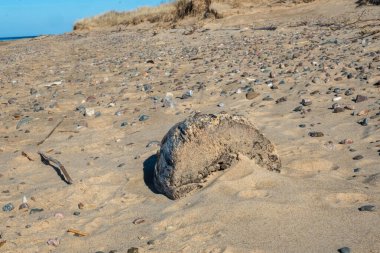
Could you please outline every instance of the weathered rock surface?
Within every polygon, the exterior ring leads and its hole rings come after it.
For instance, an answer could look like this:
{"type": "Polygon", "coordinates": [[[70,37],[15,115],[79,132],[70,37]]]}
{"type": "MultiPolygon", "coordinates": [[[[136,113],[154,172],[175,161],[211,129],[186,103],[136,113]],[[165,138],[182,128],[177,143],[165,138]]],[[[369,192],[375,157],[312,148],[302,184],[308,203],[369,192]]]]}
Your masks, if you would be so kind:
{"type": "Polygon", "coordinates": [[[162,140],[161,148],[155,170],[154,181],[157,190],[172,199],[177,199],[182,197],[196,188],[201,188],[205,178],[213,172],[229,168],[232,164],[238,160],[239,154],[245,155],[254,160],[261,166],[269,170],[279,172],[281,167],[281,162],[275,151],[274,145],[247,120],[240,116],[231,116],[227,114],[197,114],[173,126],[162,140]]]}

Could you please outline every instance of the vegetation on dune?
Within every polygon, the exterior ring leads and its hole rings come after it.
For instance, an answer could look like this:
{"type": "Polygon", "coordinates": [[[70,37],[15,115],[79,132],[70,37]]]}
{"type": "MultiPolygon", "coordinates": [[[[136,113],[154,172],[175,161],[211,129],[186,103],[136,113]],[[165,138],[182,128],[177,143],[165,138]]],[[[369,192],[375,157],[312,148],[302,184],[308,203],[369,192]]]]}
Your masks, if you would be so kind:
{"type": "Polygon", "coordinates": [[[173,2],[160,5],[156,7],[145,7],[129,12],[120,12],[112,11],[95,17],[83,19],[75,23],[74,30],[84,30],[88,29],[110,27],[120,25],[136,25],[145,22],[155,23],[160,22],[175,22],[188,16],[195,16],[203,18],[212,16],[218,18],[219,16],[216,11],[210,8],[211,0],[178,0],[173,2]]]}

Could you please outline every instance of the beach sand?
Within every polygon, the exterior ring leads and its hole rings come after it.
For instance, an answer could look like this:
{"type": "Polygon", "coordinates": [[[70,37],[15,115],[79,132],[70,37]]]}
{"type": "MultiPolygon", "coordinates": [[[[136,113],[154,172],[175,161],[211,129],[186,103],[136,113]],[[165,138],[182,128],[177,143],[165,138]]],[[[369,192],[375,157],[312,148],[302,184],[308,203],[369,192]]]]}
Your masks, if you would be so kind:
{"type": "Polygon", "coordinates": [[[353,252],[380,252],[380,86],[380,51],[379,34],[368,35],[379,27],[379,7],[356,8],[354,1],[321,1],[301,5],[262,7],[244,13],[205,23],[188,36],[187,27],[159,30],[156,36],[147,24],[123,29],[76,33],[17,41],[0,45],[0,208],[12,203],[14,210],[0,212],[0,252],[225,252],[269,253],[274,252],[336,252],[346,246],[353,252]],[[222,111],[247,117],[275,146],[282,162],[281,173],[268,171],[246,157],[227,170],[213,173],[203,188],[175,201],[157,192],[152,185],[153,172],[160,141],[171,127],[196,112],[217,113],[222,111]],[[63,163],[74,184],[66,184],[51,166],[42,163],[38,150],[63,163]],[[162,100],[168,92],[174,95],[174,108],[163,107],[162,100]],[[278,27],[275,31],[253,30],[270,24],[278,27]],[[24,195],[30,208],[18,210],[24,195]],[[42,144],[38,145],[60,121],[63,121],[42,144]],[[194,96],[184,99],[179,98],[190,89],[194,96]],[[74,235],[69,229],[80,230],[85,236],[74,235]],[[322,132],[323,137],[310,137],[311,132],[322,132]],[[258,95],[247,98],[247,93],[253,89],[258,95]],[[140,121],[141,115],[148,115],[147,119],[140,121]],[[345,22],[350,25],[334,27],[345,22]]]}

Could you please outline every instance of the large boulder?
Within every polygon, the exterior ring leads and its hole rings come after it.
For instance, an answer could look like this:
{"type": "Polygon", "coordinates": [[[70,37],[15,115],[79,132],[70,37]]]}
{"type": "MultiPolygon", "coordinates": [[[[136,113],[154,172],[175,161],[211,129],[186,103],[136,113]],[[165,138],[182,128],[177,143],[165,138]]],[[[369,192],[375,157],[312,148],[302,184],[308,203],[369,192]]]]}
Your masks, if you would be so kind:
{"type": "Polygon", "coordinates": [[[201,188],[204,183],[207,176],[216,171],[228,169],[235,162],[239,159],[239,154],[243,155],[255,160],[257,164],[269,170],[279,172],[281,167],[281,163],[279,158],[272,143],[262,134],[247,120],[240,116],[231,116],[227,114],[196,114],[181,122],[172,127],[162,140],[154,175],[154,185],[157,190],[172,199],[177,199],[182,197],[194,189],[201,188]]]}

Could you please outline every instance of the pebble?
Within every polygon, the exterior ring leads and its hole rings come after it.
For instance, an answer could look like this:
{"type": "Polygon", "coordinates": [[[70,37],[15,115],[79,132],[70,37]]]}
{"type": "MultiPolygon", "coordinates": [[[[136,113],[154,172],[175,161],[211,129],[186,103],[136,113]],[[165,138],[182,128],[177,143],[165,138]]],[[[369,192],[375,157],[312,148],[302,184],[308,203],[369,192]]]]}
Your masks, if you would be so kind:
{"type": "Polygon", "coordinates": [[[27,116],[26,116],[23,118],[17,123],[16,128],[17,129],[18,129],[24,125],[30,123],[32,119],[31,117],[27,116]]]}
{"type": "Polygon", "coordinates": [[[364,118],[366,119],[363,119],[360,121],[358,123],[363,126],[367,126],[369,122],[369,118],[364,118]]]}
{"type": "Polygon", "coordinates": [[[292,110],[295,112],[299,112],[303,110],[303,106],[299,106],[294,109],[292,110]]]}
{"type": "Polygon", "coordinates": [[[375,211],[376,207],[373,205],[364,205],[358,208],[359,211],[368,211],[370,212],[375,211]]]}
{"type": "Polygon", "coordinates": [[[248,100],[252,100],[260,95],[261,94],[253,91],[249,91],[246,95],[246,97],[248,100]]]}
{"type": "Polygon", "coordinates": [[[325,135],[321,132],[309,132],[309,136],[312,137],[322,137],[325,135]]]}
{"type": "Polygon", "coordinates": [[[307,126],[304,124],[300,124],[299,127],[301,128],[305,128],[307,126]]]}
{"type": "Polygon", "coordinates": [[[336,107],[335,109],[334,107],[333,113],[340,113],[345,111],[346,110],[342,107],[336,107]]]}
{"type": "Polygon", "coordinates": [[[216,106],[220,107],[224,107],[224,103],[220,103],[216,106]]]}
{"type": "Polygon", "coordinates": [[[276,104],[283,103],[281,102],[286,102],[287,100],[287,98],[286,97],[282,97],[276,100],[276,104]]]}
{"type": "Polygon", "coordinates": [[[335,103],[336,102],[342,99],[342,97],[335,97],[332,99],[335,103]]]}
{"type": "Polygon", "coordinates": [[[85,116],[86,116],[90,117],[95,115],[95,110],[92,108],[85,108],[85,116]]]}
{"type": "Polygon", "coordinates": [[[57,247],[60,243],[60,242],[58,238],[53,238],[55,239],[49,239],[47,242],[47,244],[53,246],[57,247]]]}
{"type": "Polygon", "coordinates": [[[347,247],[343,247],[337,250],[339,251],[337,252],[342,253],[350,253],[351,251],[351,249],[347,247]]]}
{"type": "Polygon", "coordinates": [[[79,211],[75,211],[73,214],[73,215],[78,216],[80,215],[80,212],[79,211]]]}
{"type": "Polygon", "coordinates": [[[344,94],[347,96],[353,95],[353,91],[350,87],[348,90],[346,90],[344,94]]]}
{"type": "Polygon", "coordinates": [[[353,160],[360,160],[364,158],[362,155],[357,155],[353,157],[353,160]]]}
{"type": "Polygon", "coordinates": [[[266,101],[270,101],[275,100],[269,95],[265,97],[261,100],[266,101]]]}
{"type": "Polygon", "coordinates": [[[2,207],[2,209],[4,212],[9,212],[13,210],[14,208],[13,204],[11,203],[9,203],[5,205],[2,207]]]}
{"type": "Polygon", "coordinates": [[[367,100],[368,98],[365,96],[361,95],[357,95],[356,99],[355,100],[356,103],[359,103],[367,100]]]}
{"type": "Polygon", "coordinates": [[[173,108],[175,104],[174,100],[174,96],[173,94],[168,92],[163,99],[163,107],[168,108],[173,108]]]}
{"type": "Polygon", "coordinates": [[[339,142],[341,144],[352,144],[353,142],[353,140],[351,139],[345,139],[339,142]]]}
{"type": "Polygon", "coordinates": [[[128,124],[128,122],[129,121],[125,120],[121,122],[120,126],[123,127],[127,126],[128,124]]]}
{"type": "Polygon", "coordinates": [[[309,99],[302,99],[301,104],[304,106],[308,106],[312,104],[312,101],[309,99]]]}
{"type": "Polygon", "coordinates": [[[44,209],[40,208],[34,208],[30,210],[29,214],[39,213],[40,212],[44,211],[44,209]]]}
{"type": "Polygon", "coordinates": [[[132,247],[133,248],[129,248],[127,252],[128,253],[139,253],[139,252],[138,248],[132,247]]]}
{"type": "Polygon", "coordinates": [[[181,98],[184,99],[185,99],[189,98],[193,96],[193,91],[191,90],[186,91],[184,94],[183,94],[181,98]]]}
{"type": "Polygon", "coordinates": [[[149,119],[150,117],[147,115],[143,115],[145,114],[139,116],[139,121],[145,121],[149,119]]]}

